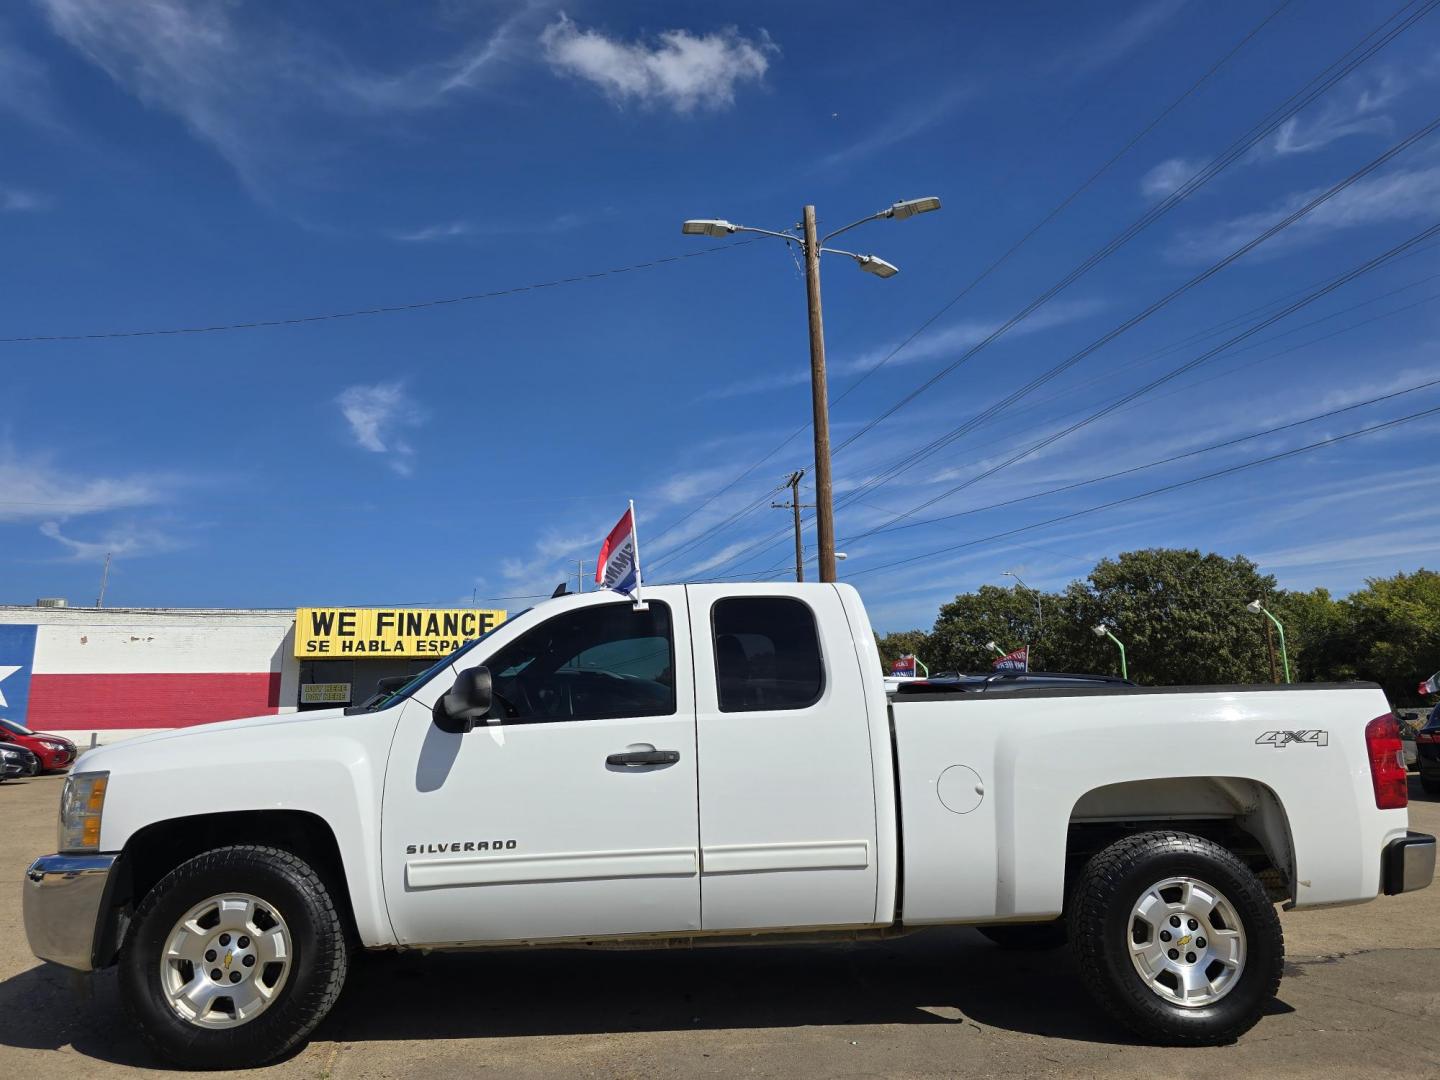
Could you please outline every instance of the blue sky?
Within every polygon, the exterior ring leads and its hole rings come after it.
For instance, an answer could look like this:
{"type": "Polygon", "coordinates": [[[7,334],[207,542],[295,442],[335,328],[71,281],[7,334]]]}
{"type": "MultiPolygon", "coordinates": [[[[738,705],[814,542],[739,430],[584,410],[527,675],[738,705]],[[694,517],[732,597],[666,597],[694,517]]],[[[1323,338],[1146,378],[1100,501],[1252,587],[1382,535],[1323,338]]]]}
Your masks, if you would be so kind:
{"type": "MultiPolygon", "coordinates": [[[[430,2],[299,5],[168,0],[31,0],[0,14],[0,338],[72,335],[279,320],[498,291],[707,251],[695,258],[513,294],[393,313],[227,332],[0,344],[0,603],[54,594],[93,603],[105,551],[114,552],[109,605],[491,604],[515,609],[575,571],[634,497],[651,580],[785,573],[788,517],[766,494],[810,458],[804,281],[782,244],[681,237],[680,220],[700,216],[784,229],[810,201],[831,226],[916,195],[940,195],[942,212],[857,229],[846,242],[903,268],[885,281],[829,256],[823,272],[833,399],[837,444],[953,362],[1166,196],[1392,13],[1395,4],[1295,0],[998,269],[893,352],[1261,22],[1271,5],[1223,2],[913,4],[892,23],[864,4],[430,2]],[[718,497],[716,492],[797,430],[799,435],[718,497]]],[[[1108,553],[1160,544],[1248,554],[1287,586],[1348,592],[1367,577],[1439,563],[1437,417],[1118,508],[964,548],[967,542],[1439,405],[1438,386],[1102,483],[917,527],[862,535],[1115,400],[1440,219],[1440,135],[1423,139],[1253,251],[911,469],[878,486],[889,467],[1102,336],[1429,121],[1440,98],[1440,12],[1421,20],[1119,250],[835,456],[842,575],[861,588],[880,629],[929,625],[939,602],[1015,571],[1035,587],[1059,587],[1108,553]]],[[[956,514],[1167,457],[1440,379],[1440,249],[1432,239],[1094,423],[933,504],[916,518],[956,514]]]]}

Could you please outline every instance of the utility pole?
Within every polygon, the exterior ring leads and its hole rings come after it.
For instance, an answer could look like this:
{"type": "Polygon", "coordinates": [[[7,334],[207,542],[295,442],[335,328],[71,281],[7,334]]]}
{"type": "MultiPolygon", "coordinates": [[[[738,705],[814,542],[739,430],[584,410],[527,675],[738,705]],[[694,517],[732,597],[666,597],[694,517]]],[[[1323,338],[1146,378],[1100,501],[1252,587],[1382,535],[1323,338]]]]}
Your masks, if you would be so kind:
{"type": "Polygon", "coordinates": [[[721,238],[741,232],[765,235],[799,247],[805,256],[810,352],[815,465],[817,543],[819,551],[819,577],[822,582],[837,581],[833,512],[828,397],[819,272],[820,255],[826,253],[853,259],[863,271],[884,279],[897,275],[898,267],[877,256],[823,246],[838,236],[868,222],[883,219],[901,220],[940,209],[941,203],[937,196],[899,200],[889,207],[834,230],[822,238],[817,236],[815,206],[803,206],[802,221],[792,230],[778,231],[741,225],[721,219],[686,219],[682,225],[683,234],[721,238]]]}
{"type": "Polygon", "coordinates": [[[819,580],[832,583],[837,579],[835,554],[827,377],[820,288],[820,246],[817,236],[814,205],[803,207],[803,229],[808,307],[815,465],[816,521],[819,580]]]}
{"type": "Polygon", "coordinates": [[[102,573],[102,578],[96,605],[97,608],[103,608],[104,597],[108,581],[108,573],[111,562],[112,554],[107,552],[105,558],[102,573]]]}
{"type": "Polygon", "coordinates": [[[804,582],[804,562],[801,517],[801,511],[804,506],[800,501],[799,484],[804,475],[804,470],[797,470],[790,475],[786,482],[792,492],[790,503],[771,503],[772,508],[792,509],[794,518],[795,558],[795,570],[797,582],[804,582]]]}

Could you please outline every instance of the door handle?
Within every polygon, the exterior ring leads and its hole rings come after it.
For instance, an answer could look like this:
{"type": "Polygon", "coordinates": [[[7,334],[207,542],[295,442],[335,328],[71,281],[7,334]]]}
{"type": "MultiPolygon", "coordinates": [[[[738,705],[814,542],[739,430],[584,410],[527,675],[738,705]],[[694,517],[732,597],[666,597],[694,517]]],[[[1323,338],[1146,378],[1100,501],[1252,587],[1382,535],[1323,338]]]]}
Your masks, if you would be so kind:
{"type": "Polygon", "coordinates": [[[680,752],[672,750],[649,750],[618,753],[608,755],[606,759],[606,765],[635,767],[649,765],[668,765],[677,763],[680,759],[680,752]]]}

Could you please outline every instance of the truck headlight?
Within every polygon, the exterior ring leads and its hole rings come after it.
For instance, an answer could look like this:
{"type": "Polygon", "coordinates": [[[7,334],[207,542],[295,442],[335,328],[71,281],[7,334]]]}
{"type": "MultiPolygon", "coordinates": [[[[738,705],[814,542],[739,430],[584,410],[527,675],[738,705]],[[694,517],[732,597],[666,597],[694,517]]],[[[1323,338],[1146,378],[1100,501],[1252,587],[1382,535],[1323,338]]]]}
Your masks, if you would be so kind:
{"type": "Polygon", "coordinates": [[[61,799],[59,827],[59,850],[66,853],[99,850],[102,814],[110,774],[106,771],[72,774],[66,779],[61,799]]]}

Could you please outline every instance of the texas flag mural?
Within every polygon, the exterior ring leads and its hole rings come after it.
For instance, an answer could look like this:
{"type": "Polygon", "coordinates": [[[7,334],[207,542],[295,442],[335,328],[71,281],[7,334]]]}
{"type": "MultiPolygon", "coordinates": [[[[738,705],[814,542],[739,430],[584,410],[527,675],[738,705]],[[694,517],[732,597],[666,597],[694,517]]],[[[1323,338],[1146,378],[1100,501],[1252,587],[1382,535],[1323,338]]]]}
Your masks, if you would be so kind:
{"type": "Polygon", "coordinates": [[[608,535],[602,545],[597,560],[595,581],[605,588],[633,595],[639,600],[642,581],[633,499],[628,509],[608,535]]]}
{"type": "Polygon", "coordinates": [[[279,712],[283,631],[243,628],[217,633],[180,617],[170,624],[141,626],[98,619],[94,623],[66,625],[0,622],[0,717],[38,730],[155,729],[279,712]]]}

